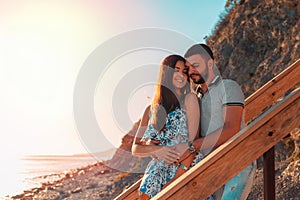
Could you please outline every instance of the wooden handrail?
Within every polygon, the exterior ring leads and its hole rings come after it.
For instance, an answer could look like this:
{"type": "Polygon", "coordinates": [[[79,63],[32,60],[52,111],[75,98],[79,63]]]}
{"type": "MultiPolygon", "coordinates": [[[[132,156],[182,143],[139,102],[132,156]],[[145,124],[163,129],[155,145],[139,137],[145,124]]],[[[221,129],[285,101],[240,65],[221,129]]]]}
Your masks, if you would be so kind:
{"type": "Polygon", "coordinates": [[[245,122],[248,123],[259,115],[264,109],[273,104],[276,100],[282,96],[290,89],[294,86],[299,83],[300,71],[300,59],[299,59],[291,65],[269,81],[255,92],[251,95],[245,100],[245,122]]]}
{"type": "MultiPolygon", "coordinates": [[[[289,90],[299,83],[300,71],[300,59],[299,59],[271,80],[250,96],[245,100],[245,122],[248,123],[259,115],[269,106],[274,104],[277,100],[279,98],[285,94],[289,90]]],[[[137,190],[140,184],[141,179],[134,184],[117,197],[115,198],[116,200],[131,199],[137,199],[137,190]]],[[[212,153],[216,154],[218,151],[219,147],[217,150],[212,153]]],[[[178,179],[184,179],[185,175],[178,179]]],[[[208,159],[212,156],[209,156],[205,159],[208,159]]],[[[230,141],[235,138],[234,136],[230,141]]],[[[245,132],[241,132],[239,135],[245,132]]],[[[201,162],[202,164],[205,162],[201,162]]],[[[241,136],[238,137],[241,138],[241,136]]]]}

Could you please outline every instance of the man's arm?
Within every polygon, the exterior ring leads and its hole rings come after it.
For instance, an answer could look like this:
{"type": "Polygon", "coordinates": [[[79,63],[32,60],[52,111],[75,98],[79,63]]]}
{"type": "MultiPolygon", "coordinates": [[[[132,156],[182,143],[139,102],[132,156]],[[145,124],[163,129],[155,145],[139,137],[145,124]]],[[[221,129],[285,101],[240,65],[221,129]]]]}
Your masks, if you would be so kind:
{"type": "MultiPolygon", "coordinates": [[[[207,136],[203,137],[201,137],[193,141],[193,145],[197,151],[199,150],[203,150],[215,148],[223,144],[224,143],[237,133],[240,129],[240,127],[242,119],[243,111],[243,107],[241,106],[224,106],[223,109],[223,113],[224,125],[222,128],[218,129],[207,136]]],[[[179,144],[176,148],[178,151],[179,149],[182,154],[180,160],[180,161],[184,159],[190,154],[188,150],[186,149],[188,148],[187,143],[183,143],[185,144],[179,144]]]]}
{"type": "Polygon", "coordinates": [[[215,148],[223,144],[224,143],[237,133],[240,129],[240,127],[242,119],[243,111],[243,107],[241,106],[224,106],[223,108],[223,112],[224,126],[205,137],[199,138],[193,142],[194,147],[198,150],[202,150],[215,148]]]}

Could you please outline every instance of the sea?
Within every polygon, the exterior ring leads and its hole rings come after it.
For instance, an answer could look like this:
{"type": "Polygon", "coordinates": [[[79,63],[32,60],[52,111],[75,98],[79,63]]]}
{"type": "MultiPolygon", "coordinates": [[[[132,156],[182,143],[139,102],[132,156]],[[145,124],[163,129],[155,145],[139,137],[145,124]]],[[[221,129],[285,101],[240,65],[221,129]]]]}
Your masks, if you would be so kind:
{"type": "Polygon", "coordinates": [[[103,153],[97,154],[97,158],[90,154],[62,155],[30,155],[18,157],[2,158],[1,166],[0,175],[0,199],[4,199],[10,196],[13,196],[21,193],[24,191],[29,190],[33,188],[40,187],[43,182],[50,182],[61,179],[63,174],[73,169],[74,169],[96,163],[97,162],[111,159],[115,151],[114,150],[110,150],[103,153]]]}

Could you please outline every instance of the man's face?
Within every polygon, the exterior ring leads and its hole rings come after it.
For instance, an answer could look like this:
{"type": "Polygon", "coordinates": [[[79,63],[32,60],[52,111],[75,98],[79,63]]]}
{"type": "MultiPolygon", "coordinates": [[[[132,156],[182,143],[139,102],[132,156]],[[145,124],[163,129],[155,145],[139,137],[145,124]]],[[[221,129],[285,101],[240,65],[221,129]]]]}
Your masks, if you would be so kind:
{"type": "Polygon", "coordinates": [[[193,82],[197,84],[201,84],[205,83],[208,77],[208,67],[207,62],[203,59],[201,55],[197,54],[196,54],[187,58],[187,62],[188,61],[186,64],[189,68],[189,76],[193,81],[193,82]]]}

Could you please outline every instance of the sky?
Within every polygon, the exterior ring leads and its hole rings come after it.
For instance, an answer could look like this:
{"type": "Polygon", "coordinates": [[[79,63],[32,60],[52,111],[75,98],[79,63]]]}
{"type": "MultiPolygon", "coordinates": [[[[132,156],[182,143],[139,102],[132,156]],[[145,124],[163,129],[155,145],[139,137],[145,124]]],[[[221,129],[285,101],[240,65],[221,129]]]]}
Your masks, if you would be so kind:
{"type": "MultiPolygon", "coordinates": [[[[141,116],[146,105],[150,102],[153,88],[152,80],[155,81],[159,63],[161,59],[170,53],[167,49],[160,48],[140,49],[136,48],[126,53],[122,52],[110,61],[109,67],[99,65],[98,79],[92,94],[94,99],[94,104],[89,106],[93,108],[96,121],[95,127],[100,127],[102,133],[100,137],[88,139],[94,140],[91,149],[84,138],[89,136],[89,130],[81,131],[79,119],[84,118],[85,114],[79,115],[74,106],[74,94],[77,82],[89,60],[96,58],[109,58],[110,54],[116,50],[114,46],[106,52],[99,54],[102,44],[112,44],[118,36],[122,37],[128,33],[136,37],[131,37],[132,42],[142,42],[138,30],[150,28],[155,28],[173,37],[167,38],[182,49],[171,49],[180,54],[184,53],[184,49],[189,48],[173,38],[180,35],[196,42],[205,42],[203,38],[209,35],[219,19],[220,14],[224,11],[225,0],[202,1],[196,0],[187,1],[113,0],[109,1],[97,0],[53,0],[49,1],[41,0],[0,0],[0,127],[1,135],[0,146],[2,159],[9,156],[52,154],[75,154],[93,151],[103,151],[119,145],[121,137],[131,129],[133,123],[141,116]],[[150,79],[146,82],[138,79],[133,82],[124,82],[132,76],[139,77],[139,69],[143,74],[148,67],[150,79]],[[127,84],[125,89],[121,87],[123,82],[127,84]],[[135,87],[129,87],[130,83],[138,85],[135,87]],[[129,98],[122,101],[120,97],[125,97],[129,98]]],[[[155,42],[157,38],[146,34],[150,41],[155,42]]],[[[89,84],[84,89],[89,92],[89,84]]],[[[124,48],[121,42],[120,49],[124,48]]],[[[88,117],[84,119],[89,121],[88,117]]]]}

